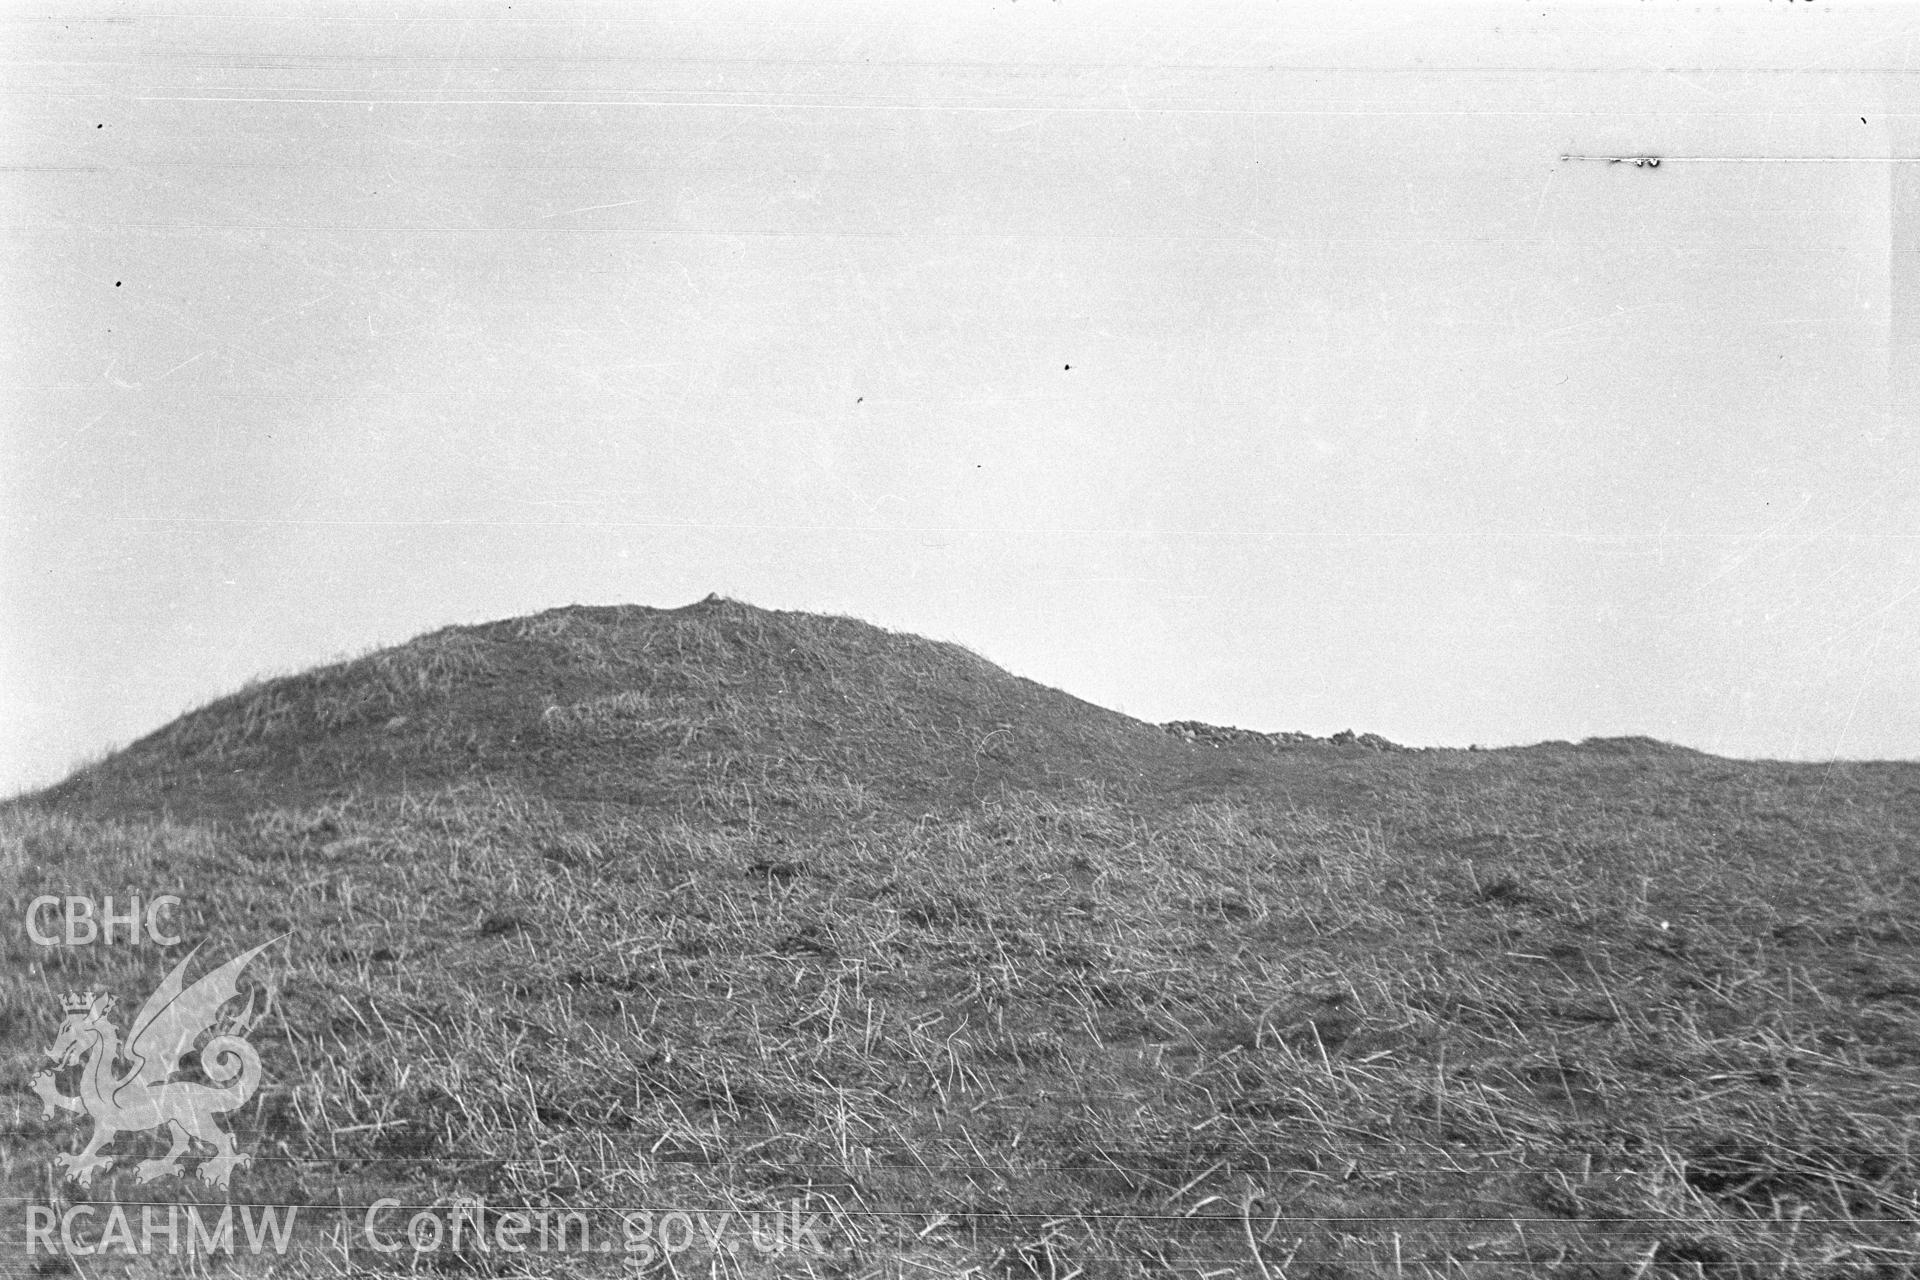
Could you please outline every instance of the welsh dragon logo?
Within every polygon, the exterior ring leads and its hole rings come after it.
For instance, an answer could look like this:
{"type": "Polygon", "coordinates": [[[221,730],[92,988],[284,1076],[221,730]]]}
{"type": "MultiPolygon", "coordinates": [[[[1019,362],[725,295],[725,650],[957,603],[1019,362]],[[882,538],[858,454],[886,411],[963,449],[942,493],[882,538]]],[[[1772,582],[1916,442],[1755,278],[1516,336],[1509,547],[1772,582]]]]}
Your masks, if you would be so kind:
{"type": "Polygon", "coordinates": [[[57,1109],[90,1116],[95,1121],[91,1139],[81,1153],[56,1156],[68,1178],[87,1188],[96,1170],[110,1167],[116,1158],[100,1151],[120,1134],[165,1128],[172,1144],[164,1156],[139,1162],[135,1182],[142,1183],[181,1173],[180,1161],[195,1140],[216,1152],[199,1165],[198,1174],[209,1185],[226,1188],[233,1169],[251,1164],[251,1156],[236,1152],[233,1138],[215,1119],[241,1107],[255,1094],[262,1075],[258,1052],[243,1038],[267,1011],[255,1011],[253,999],[215,1028],[220,1009],[238,997],[237,977],[270,942],[243,953],[183,989],[183,976],[198,947],[171,971],[134,1017],[124,1045],[106,1015],[116,1001],[111,994],[69,995],[62,1000],[66,1017],[48,1054],[57,1067],[37,1073],[30,1085],[43,1101],[43,1116],[57,1109]],[[199,1070],[212,1084],[174,1077],[197,1040],[210,1030],[213,1034],[198,1051],[199,1070]],[[82,1064],[77,1097],[61,1095],[55,1085],[55,1071],[82,1064]],[[129,1064],[123,1072],[115,1070],[120,1059],[129,1064]]]}

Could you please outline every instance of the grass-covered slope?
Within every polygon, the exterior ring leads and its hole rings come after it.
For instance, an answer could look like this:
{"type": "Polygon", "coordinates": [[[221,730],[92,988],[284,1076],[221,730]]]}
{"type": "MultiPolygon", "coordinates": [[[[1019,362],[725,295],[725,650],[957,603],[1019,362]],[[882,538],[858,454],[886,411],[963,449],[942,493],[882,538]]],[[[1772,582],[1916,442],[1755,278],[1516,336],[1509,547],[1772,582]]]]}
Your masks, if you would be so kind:
{"type": "MultiPolygon", "coordinates": [[[[221,958],[276,935],[277,1013],[256,1032],[268,1080],[237,1126],[256,1162],[233,1177],[234,1201],[355,1208],[377,1201],[576,1207],[601,1225],[637,1208],[743,1213],[801,1200],[827,1224],[825,1251],[715,1258],[705,1240],[670,1260],[622,1253],[424,1254],[418,1265],[490,1273],[828,1274],[1077,1276],[1908,1275],[1915,1266],[1920,1096],[1920,767],[1737,763],[1633,740],[1488,752],[1404,752],[1163,733],[1007,675],[961,651],[858,624],[710,602],[684,610],[568,610],[436,636],[217,702],[46,794],[0,811],[0,908],[18,922],[34,895],[174,891],[186,940],[221,958]]],[[[8,930],[0,1012],[6,1195],[44,1203],[220,1198],[197,1184],[135,1185],[130,1162],[84,1193],[47,1172],[86,1125],[41,1112],[26,1083],[60,1022],[59,993],[92,986],[138,1001],[185,949],[42,949],[8,930]]],[[[316,1236],[294,1269],[405,1269],[413,1255],[325,1251],[316,1236]]],[[[19,1264],[17,1213],[0,1224],[0,1258],[19,1264]]]]}
{"type": "Polygon", "coordinates": [[[697,789],[747,786],[777,803],[792,793],[857,783],[895,802],[994,791],[1003,781],[1023,786],[1138,772],[1132,755],[1160,746],[1153,728],[1009,674],[957,646],[890,632],[850,619],[763,610],[714,597],[683,609],[573,607],[487,625],[449,628],[365,657],[258,684],[200,709],[53,789],[50,799],[95,806],[172,806],[239,814],[264,803],[303,803],[485,778],[524,785],[547,797],[679,806],[697,789]]]}

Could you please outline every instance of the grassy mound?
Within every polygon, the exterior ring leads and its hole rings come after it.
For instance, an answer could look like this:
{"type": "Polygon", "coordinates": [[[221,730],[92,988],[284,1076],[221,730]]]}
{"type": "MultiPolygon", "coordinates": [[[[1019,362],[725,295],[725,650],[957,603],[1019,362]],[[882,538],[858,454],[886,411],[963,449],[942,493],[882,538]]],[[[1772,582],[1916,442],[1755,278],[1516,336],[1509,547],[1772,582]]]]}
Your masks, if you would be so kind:
{"type": "Polygon", "coordinates": [[[1150,727],[1007,673],[958,646],[886,631],[851,619],[767,611],[714,597],[678,610],[573,607],[481,626],[449,628],[357,659],[261,683],[193,712],[49,792],[51,801],[134,811],[156,804],[240,815],[262,804],[315,804],[375,790],[405,792],[461,780],[509,780],[546,795],[675,806],[702,789],[744,787],[771,805],[798,804],[813,790],[862,786],[900,804],[1092,777],[1118,779],[1141,771],[1131,756],[1159,745],[1150,727]]]}
{"type": "MultiPolygon", "coordinates": [[[[337,1274],[413,1267],[485,1274],[1187,1276],[1898,1276],[1920,1265],[1915,1135],[1920,1093],[1920,767],[1738,763],[1634,740],[1481,752],[1403,751],[1158,731],[1007,675],[963,651],[847,622],[709,602],[684,610],[569,610],[447,633],[218,702],[47,794],[0,810],[0,907],[19,920],[36,894],[179,893],[178,932],[216,961],[274,936],[275,1015],[255,1033],[267,1081],[234,1126],[255,1163],[233,1177],[235,1203],[297,1205],[316,1233],[276,1268],[337,1274]],[[580,1214],[588,1250],[373,1252],[359,1235],[368,1204],[398,1199],[381,1230],[400,1240],[412,1205],[580,1214]],[[765,1215],[797,1203],[820,1220],[806,1247],[765,1254],[722,1229],[675,1254],[628,1252],[621,1214],[765,1215]],[[354,1246],[344,1255],[316,1232],[340,1223],[354,1246]]],[[[27,1092],[70,988],[144,996],[186,948],[39,948],[12,931],[0,986],[0,1075],[13,1093],[5,1195],[56,1206],[227,1198],[197,1183],[137,1184],[130,1160],[83,1192],[48,1171],[88,1128],[27,1092]]],[[[128,1135],[114,1149],[151,1156],[164,1144],[128,1135]]]]}

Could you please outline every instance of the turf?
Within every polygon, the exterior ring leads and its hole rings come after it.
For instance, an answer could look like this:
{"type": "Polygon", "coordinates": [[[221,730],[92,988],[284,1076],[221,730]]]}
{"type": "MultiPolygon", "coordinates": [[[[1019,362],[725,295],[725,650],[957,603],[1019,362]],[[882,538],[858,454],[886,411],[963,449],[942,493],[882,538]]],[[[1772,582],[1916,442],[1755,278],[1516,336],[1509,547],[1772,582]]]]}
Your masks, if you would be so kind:
{"type": "MultiPolygon", "coordinates": [[[[41,947],[9,928],[0,998],[0,1080],[6,1083],[0,1269],[353,1274],[411,1268],[485,1274],[1185,1276],[1906,1276],[1920,1271],[1920,910],[1920,765],[1734,762],[1638,738],[1488,751],[1402,750],[1368,734],[1325,740],[1138,722],[1010,675],[965,650],[857,623],[712,599],[678,610],[576,608],[429,635],[394,649],[247,688],[0,812],[0,907],[18,922],[35,896],[178,893],[181,947],[41,947]],[[259,966],[275,1008],[254,1034],[267,1081],[233,1126],[254,1158],[224,1195],[193,1181],[136,1185],[130,1158],[85,1190],[55,1180],[51,1158],[85,1140],[85,1121],[42,1111],[29,1088],[71,989],[113,990],[135,1004],[194,943],[216,961],[283,934],[259,966]],[[352,1225],[382,1196],[408,1205],[577,1212],[601,1241],[622,1212],[821,1215],[803,1247],[762,1254],[737,1232],[671,1254],[463,1247],[385,1255],[310,1232],[285,1257],[72,1259],[23,1253],[23,1205],[302,1205],[303,1223],[352,1225]]],[[[157,1155],[161,1140],[126,1135],[112,1150],[157,1155]]]]}

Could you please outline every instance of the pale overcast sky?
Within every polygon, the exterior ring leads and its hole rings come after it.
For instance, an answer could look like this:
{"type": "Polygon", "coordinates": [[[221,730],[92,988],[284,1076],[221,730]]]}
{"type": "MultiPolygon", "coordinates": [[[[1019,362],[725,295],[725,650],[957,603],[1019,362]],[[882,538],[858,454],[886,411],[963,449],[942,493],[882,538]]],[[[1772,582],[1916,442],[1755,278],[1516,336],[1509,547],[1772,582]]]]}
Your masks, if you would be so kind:
{"type": "Polygon", "coordinates": [[[1012,670],[1132,714],[1463,746],[1638,732],[1743,757],[1920,757],[1920,448],[1916,444],[1917,8],[1826,4],[1560,6],[998,3],[194,4],[10,4],[1,9],[6,428],[0,446],[0,791],[42,782],[241,683],[461,623],[581,602],[680,605],[715,590],[764,606],[836,612],[964,643],[1012,670]],[[1565,156],[1661,156],[1658,167],[1565,156]]]}

